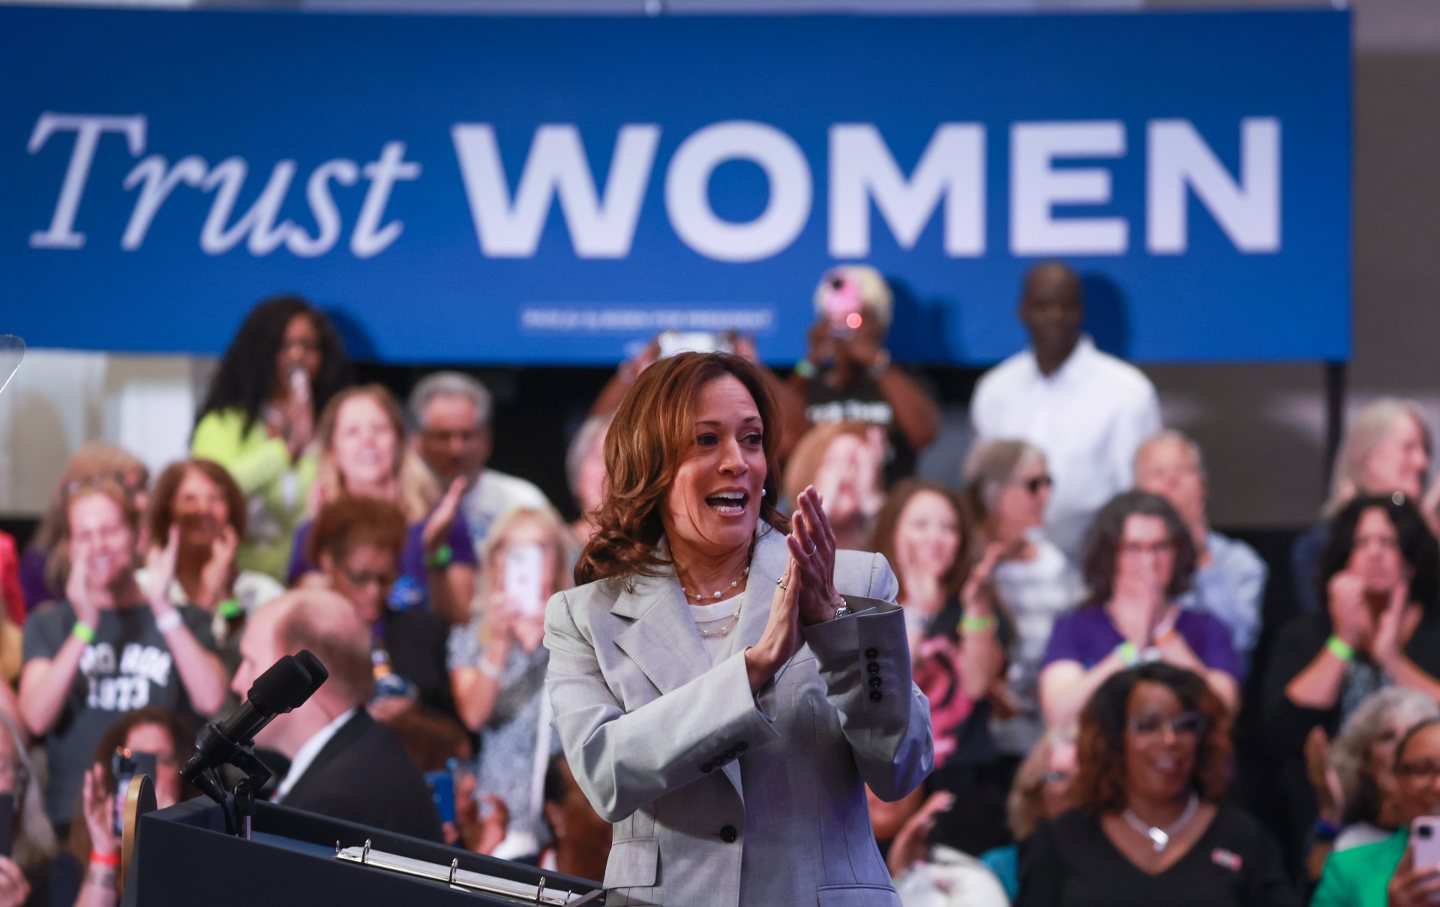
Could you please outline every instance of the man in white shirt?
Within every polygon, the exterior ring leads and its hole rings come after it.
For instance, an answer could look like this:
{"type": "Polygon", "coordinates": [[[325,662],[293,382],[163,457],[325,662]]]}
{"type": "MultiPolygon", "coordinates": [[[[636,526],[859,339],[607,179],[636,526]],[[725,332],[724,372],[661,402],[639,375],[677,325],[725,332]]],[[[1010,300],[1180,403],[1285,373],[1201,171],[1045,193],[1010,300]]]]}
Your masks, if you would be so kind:
{"type": "Polygon", "coordinates": [[[1258,554],[1245,542],[1216,533],[1209,525],[1206,501],[1208,489],[1201,451],[1195,442],[1179,431],[1165,430],[1144,442],[1135,457],[1135,487],[1167,498],[1188,526],[1196,549],[1197,567],[1191,589],[1178,600],[1180,606],[1207,613],[1223,622],[1230,630],[1235,651],[1247,665],[1257,641],[1268,568],[1258,554]]]}
{"type": "Polygon", "coordinates": [[[1031,346],[983,374],[972,398],[971,418],[980,439],[1020,439],[1044,450],[1054,486],[1046,517],[1046,535],[1078,564],[1092,517],[1110,498],[1131,486],[1133,457],[1141,442],[1162,428],[1157,395],[1152,384],[1138,369],[1095,348],[1092,339],[1080,331],[1084,313],[1079,277],[1061,262],[1044,262],[1033,267],[1026,276],[1018,313],[1030,336],[1031,346]]]}
{"type": "Polygon", "coordinates": [[[539,487],[524,479],[486,468],[493,449],[492,399],[487,389],[477,380],[458,372],[443,371],[429,375],[418,383],[410,395],[409,404],[411,417],[418,429],[418,452],[445,487],[457,476],[463,476],[468,484],[461,508],[478,555],[494,521],[504,512],[518,507],[545,508],[551,505],[539,487]]]}
{"type": "Polygon", "coordinates": [[[272,799],[293,808],[434,841],[442,841],[441,821],[426,783],[399,740],[389,729],[373,720],[365,709],[372,688],[371,633],[347,600],[329,590],[305,589],[286,593],[258,610],[249,620],[240,644],[241,660],[231,688],[244,697],[255,678],[282,657],[308,648],[325,666],[330,676],[302,706],[277,716],[256,735],[256,743],[289,758],[290,764],[272,799]]]}

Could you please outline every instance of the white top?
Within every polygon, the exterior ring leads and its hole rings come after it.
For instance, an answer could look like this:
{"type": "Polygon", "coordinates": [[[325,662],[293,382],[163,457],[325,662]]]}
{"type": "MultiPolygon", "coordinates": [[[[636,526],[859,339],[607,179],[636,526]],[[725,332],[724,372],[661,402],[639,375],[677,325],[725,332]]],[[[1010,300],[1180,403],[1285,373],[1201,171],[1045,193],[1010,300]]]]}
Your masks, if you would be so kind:
{"type": "Polygon", "coordinates": [[[327,743],[358,711],[358,707],[351,707],[318,731],[299,748],[292,760],[290,768],[278,786],[271,802],[282,802],[327,743]]]}
{"type": "Polygon", "coordinates": [[[1083,336],[1070,356],[1052,376],[1042,375],[1031,348],[1013,355],[981,377],[971,401],[971,418],[980,439],[1017,439],[1029,442],[1045,452],[1049,471],[1055,481],[1047,513],[1046,535],[1077,563],[1092,516],[1112,497],[1132,486],[1132,461],[1139,444],[1163,428],[1158,401],[1153,385],[1138,369],[1095,348],[1089,336],[1083,336]]]}
{"type": "Polygon", "coordinates": [[[731,654],[740,609],[744,598],[743,594],[737,594],[728,599],[710,605],[687,605],[690,614],[700,632],[701,641],[712,664],[717,664],[731,654]]]}
{"type": "Polygon", "coordinates": [[[1082,601],[1085,591],[1083,580],[1056,546],[1037,534],[1029,539],[1037,550],[1032,560],[1005,560],[996,566],[993,575],[997,597],[1014,621],[1016,634],[1007,681],[1021,708],[1021,715],[992,723],[992,733],[999,748],[1005,753],[1024,756],[1039,738],[1043,730],[1038,701],[1038,674],[1053,626],[1058,617],[1070,611],[1082,601]]]}
{"type": "Polygon", "coordinates": [[[927,860],[917,863],[894,881],[902,907],[1009,907],[1010,903],[1003,886],[988,867],[976,858],[944,845],[936,845],[932,849],[927,860]]]}
{"type": "Polygon", "coordinates": [[[518,508],[549,508],[550,503],[542,491],[534,484],[524,479],[487,468],[467,491],[461,502],[461,508],[478,555],[482,544],[487,537],[495,520],[507,511],[518,508]]]}

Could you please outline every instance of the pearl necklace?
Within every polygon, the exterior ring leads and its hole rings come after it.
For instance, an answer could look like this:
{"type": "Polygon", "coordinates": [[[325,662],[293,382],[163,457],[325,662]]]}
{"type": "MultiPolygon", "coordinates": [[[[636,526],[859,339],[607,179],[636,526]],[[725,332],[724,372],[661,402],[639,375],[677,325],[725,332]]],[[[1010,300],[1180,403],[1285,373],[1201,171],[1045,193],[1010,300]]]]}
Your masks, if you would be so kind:
{"type": "Polygon", "coordinates": [[[1139,833],[1150,839],[1156,853],[1163,853],[1168,847],[1173,837],[1192,819],[1198,808],[1199,800],[1196,794],[1192,791],[1185,809],[1179,818],[1167,828],[1162,828],[1151,826],[1144,822],[1128,807],[1123,811],[1122,816],[1127,823],[1139,833]]]}
{"type": "MultiPolygon", "coordinates": [[[[751,570],[747,563],[739,577],[729,583],[728,589],[715,590],[710,596],[713,600],[718,600],[729,591],[738,589],[740,582],[746,578],[751,570]]],[[[682,591],[688,598],[692,598],[697,602],[701,602],[705,600],[705,595],[700,592],[692,592],[682,584],[682,591]]]]}
{"type": "Polygon", "coordinates": [[[710,630],[700,627],[697,622],[696,629],[700,636],[707,639],[720,638],[725,636],[738,625],[739,615],[738,610],[726,620],[723,627],[710,630]]]}

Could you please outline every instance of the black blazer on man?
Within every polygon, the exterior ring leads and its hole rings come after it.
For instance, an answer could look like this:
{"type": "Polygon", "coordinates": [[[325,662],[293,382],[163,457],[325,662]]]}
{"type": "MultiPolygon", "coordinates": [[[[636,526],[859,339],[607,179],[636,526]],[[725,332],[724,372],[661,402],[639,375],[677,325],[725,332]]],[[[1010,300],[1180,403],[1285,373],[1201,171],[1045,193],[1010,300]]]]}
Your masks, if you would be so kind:
{"type": "Polygon", "coordinates": [[[443,839],[440,818],[422,774],[410,759],[396,735],[377,722],[362,708],[327,742],[283,800],[282,805],[440,843],[443,839]]]}

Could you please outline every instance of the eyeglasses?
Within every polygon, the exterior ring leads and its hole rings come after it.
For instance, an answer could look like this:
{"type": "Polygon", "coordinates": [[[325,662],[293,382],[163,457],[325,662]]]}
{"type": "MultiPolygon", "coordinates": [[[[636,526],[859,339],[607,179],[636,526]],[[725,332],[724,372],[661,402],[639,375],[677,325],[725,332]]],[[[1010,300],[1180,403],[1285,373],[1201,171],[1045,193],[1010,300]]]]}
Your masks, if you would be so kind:
{"type": "Polygon", "coordinates": [[[1131,717],[1128,722],[1129,730],[1135,735],[1148,737],[1160,734],[1167,726],[1176,737],[1197,738],[1203,733],[1206,727],[1206,721],[1203,715],[1195,711],[1186,711],[1167,719],[1155,713],[1147,713],[1131,717]]]}
{"type": "Polygon", "coordinates": [[[1042,474],[1027,479],[1017,480],[1013,483],[1022,487],[1032,496],[1036,496],[1043,490],[1051,488],[1054,484],[1053,478],[1047,474],[1042,474]]]}
{"type": "Polygon", "coordinates": [[[1405,762],[1397,764],[1395,768],[1395,774],[1400,777],[1431,783],[1440,775],[1440,765],[1431,760],[1424,760],[1413,762],[1405,762]]]}
{"type": "Polygon", "coordinates": [[[340,571],[348,581],[355,586],[362,588],[374,584],[383,589],[387,589],[394,585],[396,578],[394,571],[384,571],[370,572],[353,570],[347,565],[340,563],[340,571]]]}

